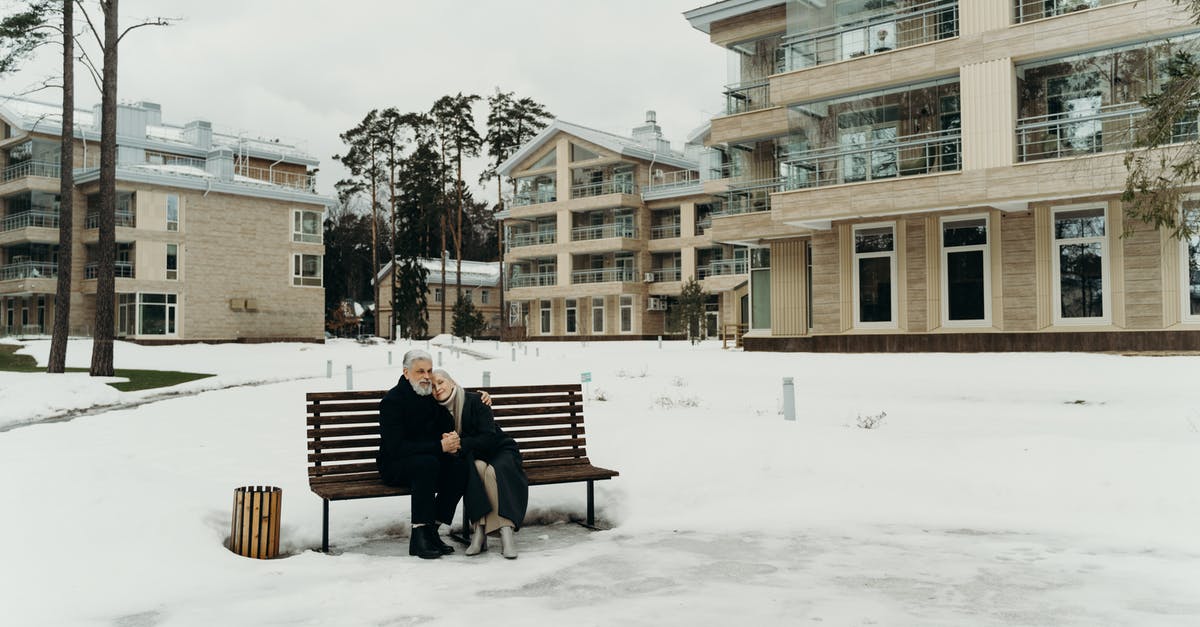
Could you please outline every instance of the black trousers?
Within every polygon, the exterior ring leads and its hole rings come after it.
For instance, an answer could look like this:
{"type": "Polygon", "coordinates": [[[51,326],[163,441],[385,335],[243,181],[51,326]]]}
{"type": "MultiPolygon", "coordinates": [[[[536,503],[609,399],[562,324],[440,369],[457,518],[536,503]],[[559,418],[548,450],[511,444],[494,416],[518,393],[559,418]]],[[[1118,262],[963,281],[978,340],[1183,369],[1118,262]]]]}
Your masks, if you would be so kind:
{"type": "Polygon", "coordinates": [[[449,524],[453,519],[458,503],[466,488],[468,466],[462,458],[446,454],[436,455],[417,455],[406,458],[402,463],[402,470],[408,480],[408,484],[411,492],[411,518],[413,524],[433,524],[440,521],[449,524]]]}

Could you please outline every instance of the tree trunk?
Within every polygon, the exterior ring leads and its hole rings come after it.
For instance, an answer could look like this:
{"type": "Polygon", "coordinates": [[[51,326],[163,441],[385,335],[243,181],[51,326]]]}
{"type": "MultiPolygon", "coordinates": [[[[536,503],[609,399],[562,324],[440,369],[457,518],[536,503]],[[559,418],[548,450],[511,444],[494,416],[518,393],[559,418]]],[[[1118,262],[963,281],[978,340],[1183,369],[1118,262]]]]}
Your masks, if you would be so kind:
{"type": "Polygon", "coordinates": [[[395,159],[393,146],[390,162],[389,181],[391,220],[391,230],[390,234],[392,271],[391,276],[391,317],[388,337],[395,342],[398,338],[396,331],[400,319],[398,309],[398,276],[400,270],[396,261],[398,256],[397,243],[397,209],[395,159]]]}
{"type": "Polygon", "coordinates": [[[54,319],[50,352],[47,373],[64,373],[69,326],[72,281],[73,215],[74,204],[73,199],[73,137],[74,115],[73,69],[74,59],[73,20],[74,0],[63,0],[63,72],[62,123],[60,169],[59,239],[57,283],[54,304],[54,319]]]}
{"type": "Polygon", "coordinates": [[[446,234],[447,226],[444,211],[441,220],[441,250],[440,254],[441,260],[441,278],[440,282],[442,295],[441,306],[441,326],[440,333],[446,333],[446,303],[447,299],[446,288],[446,234]]]}
{"type": "Polygon", "coordinates": [[[381,307],[380,298],[380,280],[378,276],[380,268],[377,246],[378,219],[377,214],[377,174],[374,150],[374,146],[371,146],[371,213],[372,217],[371,230],[372,284],[374,288],[373,298],[374,306],[374,328],[371,334],[377,334],[380,322],[381,307]]]}
{"type": "Polygon", "coordinates": [[[99,184],[100,202],[95,330],[90,372],[91,376],[113,376],[113,341],[115,333],[114,313],[115,307],[115,212],[117,199],[115,186],[116,166],[116,128],[118,41],[118,0],[101,0],[104,16],[104,32],[101,120],[101,158],[99,184]]]}
{"type": "MultiPolygon", "coordinates": [[[[505,336],[505,332],[508,327],[508,317],[505,304],[505,289],[504,254],[504,230],[502,221],[495,221],[497,226],[498,255],[499,267],[500,271],[498,279],[500,319],[499,332],[502,340],[505,336]]],[[[504,204],[502,198],[502,176],[497,171],[497,191],[498,211],[504,211],[504,204]]]]}
{"type": "Polygon", "coordinates": [[[457,201],[457,221],[455,233],[456,259],[456,303],[462,299],[461,289],[462,233],[463,193],[462,168],[462,151],[460,147],[457,153],[457,177],[456,181],[457,201]]]}

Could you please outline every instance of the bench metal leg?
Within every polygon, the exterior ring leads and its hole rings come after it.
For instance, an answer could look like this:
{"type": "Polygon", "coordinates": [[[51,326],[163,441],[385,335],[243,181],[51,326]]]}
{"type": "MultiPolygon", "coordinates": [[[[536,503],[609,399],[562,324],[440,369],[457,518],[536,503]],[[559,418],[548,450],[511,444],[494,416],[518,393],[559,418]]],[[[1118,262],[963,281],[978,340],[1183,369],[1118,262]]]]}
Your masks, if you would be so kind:
{"type": "Polygon", "coordinates": [[[322,543],[322,552],[328,553],[329,549],[329,503],[328,499],[323,499],[323,520],[322,543]]]}
{"type": "Polygon", "coordinates": [[[587,504],[586,521],[588,526],[594,526],[594,481],[588,479],[587,484],[587,504]]]}

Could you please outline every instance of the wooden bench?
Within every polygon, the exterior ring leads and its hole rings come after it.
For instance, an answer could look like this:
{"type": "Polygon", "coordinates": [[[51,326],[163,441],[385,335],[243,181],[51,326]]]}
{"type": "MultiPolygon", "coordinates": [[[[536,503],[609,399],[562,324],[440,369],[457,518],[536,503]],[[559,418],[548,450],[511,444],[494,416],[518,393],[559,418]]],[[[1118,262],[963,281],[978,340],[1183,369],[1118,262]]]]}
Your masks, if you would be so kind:
{"type": "MultiPolygon", "coordinates": [[[[473,391],[486,390],[491,395],[495,423],[517,442],[522,454],[524,468],[530,485],[587,482],[586,525],[594,526],[594,481],[617,477],[619,472],[593,466],[587,458],[581,384],[468,388],[473,391]]],[[[322,551],[329,552],[329,501],[409,495],[408,488],[388,486],[382,483],[376,467],[376,457],[380,443],[378,407],[387,390],[307,393],[308,476],[311,490],[323,499],[322,551]]]]}

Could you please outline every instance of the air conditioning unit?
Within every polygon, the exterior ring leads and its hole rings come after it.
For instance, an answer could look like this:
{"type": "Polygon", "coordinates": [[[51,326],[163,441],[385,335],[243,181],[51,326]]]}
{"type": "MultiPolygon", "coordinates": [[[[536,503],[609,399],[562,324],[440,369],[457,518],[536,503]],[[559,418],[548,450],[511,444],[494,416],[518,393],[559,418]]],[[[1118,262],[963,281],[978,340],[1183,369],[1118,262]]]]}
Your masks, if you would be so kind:
{"type": "Polygon", "coordinates": [[[643,282],[650,283],[655,281],[655,274],[652,272],[645,272],[643,282]]]}
{"type": "Polygon", "coordinates": [[[667,301],[660,297],[652,297],[647,300],[647,310],[652,311],[666,311],[667,307],[667,301]]]}

